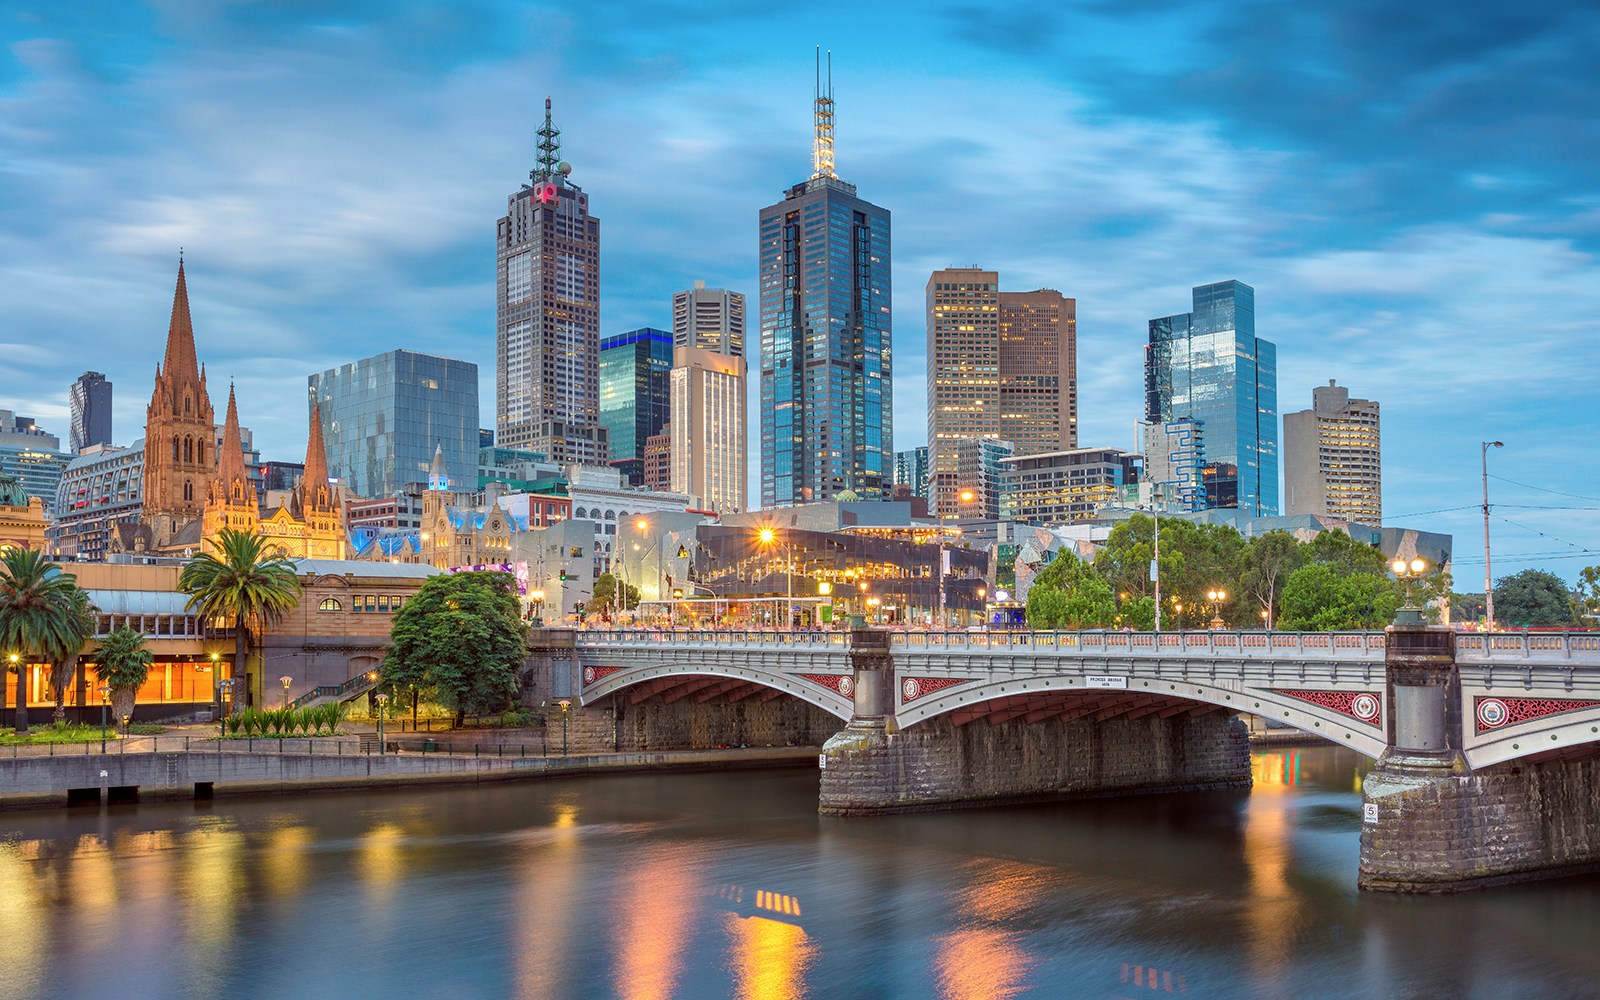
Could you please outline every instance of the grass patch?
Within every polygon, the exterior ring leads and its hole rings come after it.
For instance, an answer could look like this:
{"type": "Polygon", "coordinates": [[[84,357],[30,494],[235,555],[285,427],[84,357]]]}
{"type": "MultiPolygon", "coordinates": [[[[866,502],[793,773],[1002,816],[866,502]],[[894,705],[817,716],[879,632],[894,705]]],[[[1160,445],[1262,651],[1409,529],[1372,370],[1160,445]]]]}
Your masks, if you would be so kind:
{"type": "MultiPolygon", "coordinates": [[[[19,736],[13,728],[0,728],[0,745],[35,745],[83,743],[97,741],[102,737],[100,727],[69,723],[52,723],[47,725],[31,727],[27,733],[19,736]]],[[[108,730],[107,738],[116,739],[115,730],[108,730]]]]}

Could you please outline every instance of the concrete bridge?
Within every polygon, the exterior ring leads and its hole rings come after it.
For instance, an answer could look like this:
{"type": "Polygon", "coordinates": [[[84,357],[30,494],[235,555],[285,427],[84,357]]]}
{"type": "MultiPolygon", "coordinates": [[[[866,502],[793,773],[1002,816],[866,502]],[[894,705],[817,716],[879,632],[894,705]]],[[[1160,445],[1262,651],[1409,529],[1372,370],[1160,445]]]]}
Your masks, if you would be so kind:
{"type": "Polygon", "coordinates": [[[611,707],[614,719],[633,720],[632,736],[649,739],[673,705],[700,709],[677,715],[676,739],[709,734],[732,713],[770,740],[793,730],[835,730],[822,754],[821,810],[840,815],[954,806],[987,801],[1249,785],[1248,749],[1238,713],[1254,714],[1354,749],[1380,762],[1366,781],[1361,881],[1367,888],[1431,891],[1600,866],[1600,633],[1463,635],[1427,626],[1395,626],[1385,632],[982,632],[586,631],[573,635],[581,704],[611,707]]]}

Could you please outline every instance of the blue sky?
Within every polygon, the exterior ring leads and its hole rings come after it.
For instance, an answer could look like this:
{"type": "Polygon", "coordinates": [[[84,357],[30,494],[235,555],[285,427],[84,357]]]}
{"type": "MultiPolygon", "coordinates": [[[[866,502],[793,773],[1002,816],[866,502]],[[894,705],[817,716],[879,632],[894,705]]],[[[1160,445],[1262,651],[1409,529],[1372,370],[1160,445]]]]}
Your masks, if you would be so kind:
{"type": "Polygon", "coordinates": [[[1280,410],[1309,407],[1311,388],[1332,378],[1383,405],[1386,520],[1455,534],[1458,587],[1482,587],[1479,441],[1506,441],[1491,457],[1496,575],[1538,565],[1569,579],[1600,558],[1600,480],[1594,445],[1600,373],[1600,138],[1593,107],[1600,85],[1600,9],[1577,3],[1402,5],[1374,0],[1200,4],[1137,0],[1026,4],[480,3],[18,3],[0,17],[0,402],[66,434],[66,385],[88,367],[115,381],[117,440],[137,438],[166,327],[177,247],[186,246],[198,347],[213,377],[236,377],[242,414],[266,457],[297,460],[303,452],[305,375],[397,346],[448,354],[480,364],[484,424],[493,422],[493,228],[509,193],[528,176],[544,97],[553,96],[566,159],[602,221],[602,333],[670,324],[670,294],[696,280],[755,293],[757,211],[808,174],[813,45],[833,50],[839,174],[894,214],[895,439],[901,449],[925,438],[923,286],[931,269],[973,263],[1000,270],[1003,289],[1054,287],[1078,299],[1082,443],[1129,446],[1140,407],[1145,321],[1188,309],[1191,285],[1235,277],[1256,287],[1258,334],[1278,343],[1280,410]]]}

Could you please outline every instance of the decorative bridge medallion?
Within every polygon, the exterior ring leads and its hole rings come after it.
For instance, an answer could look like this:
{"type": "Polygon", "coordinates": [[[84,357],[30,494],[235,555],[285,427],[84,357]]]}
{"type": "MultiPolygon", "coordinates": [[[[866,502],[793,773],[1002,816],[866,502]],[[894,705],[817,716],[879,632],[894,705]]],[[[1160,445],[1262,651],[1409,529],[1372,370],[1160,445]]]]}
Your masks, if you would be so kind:
{"type": "Polygon", "coordinates": [[[1509,725],[1527,722],[1553,715],[1589,708],[1600,707],[1600,700],[1583,700],[1477,696],[1474,700],[1476,724],[1476,732],[1480,734],[1509,725]]]}
{"type": "Polygon", "coordinates": [[[612,674],[620,671],[624,668],[614,666],[604,667],[588,666],[583,669],[583,682],[585,686],[591,685],[612,674]]]}
{"type": "Polygon", "coordinates": [[[1280,694],[1299,699],[1348,716],[1360,722],[1381,728],[1381,699],[1378,694],[1365,692],[1313,691],[1280,690],[1280,694]]]}
{"type": "Polygon", "coordinates": [[[847,699],[853,698],[854,688],[854,680],[852,675],[800,674],[796,676],[833,691],[847,699]]]}
{"type": "Polygon", "coordinates": [[[925,677],[905,677],[901,683],[902,705],[950,687],[968,682],[971,678],[925,677]]]}

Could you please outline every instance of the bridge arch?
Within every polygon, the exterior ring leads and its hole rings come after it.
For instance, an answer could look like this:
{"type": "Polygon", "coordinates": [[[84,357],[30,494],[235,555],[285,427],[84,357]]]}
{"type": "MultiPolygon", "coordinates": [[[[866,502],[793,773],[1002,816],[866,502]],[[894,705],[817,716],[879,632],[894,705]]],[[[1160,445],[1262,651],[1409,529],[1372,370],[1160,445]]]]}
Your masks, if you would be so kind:
{"type": "Polygon", "coordinates": [[[690,697],[706,700],[720,698],[731,701],[789,695],[847,723],[854,714],[853,677],[847,670],[834,673],[792,673],[745,664],[706,661],[696,664],[649,659],[624,665],[585,662],[580,677],[580,704],[586,707],[607,698],[618,697],[638,701],[659,695],[670,701],[690,697]]]}

